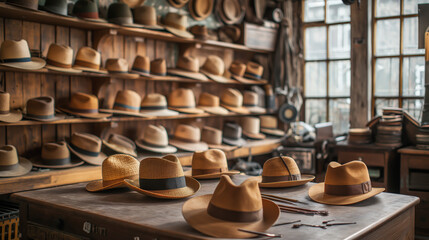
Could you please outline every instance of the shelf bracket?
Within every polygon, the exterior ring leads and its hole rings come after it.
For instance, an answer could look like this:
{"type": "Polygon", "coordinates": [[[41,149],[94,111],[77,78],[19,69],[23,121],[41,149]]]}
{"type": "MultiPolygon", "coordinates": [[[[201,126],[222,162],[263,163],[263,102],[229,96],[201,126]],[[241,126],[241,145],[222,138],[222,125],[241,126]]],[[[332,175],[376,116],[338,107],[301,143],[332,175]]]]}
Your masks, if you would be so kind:
{"type": "Polygon", "coordinates": [[[99,47],[101,44],[101,43],[105,41],[108,37],[117,35],[118,31],[115,29],[105,29],[103,30],[98,30],[93,32],[93,48],[97,50],[98,51],[100,51],[99,47]]]}

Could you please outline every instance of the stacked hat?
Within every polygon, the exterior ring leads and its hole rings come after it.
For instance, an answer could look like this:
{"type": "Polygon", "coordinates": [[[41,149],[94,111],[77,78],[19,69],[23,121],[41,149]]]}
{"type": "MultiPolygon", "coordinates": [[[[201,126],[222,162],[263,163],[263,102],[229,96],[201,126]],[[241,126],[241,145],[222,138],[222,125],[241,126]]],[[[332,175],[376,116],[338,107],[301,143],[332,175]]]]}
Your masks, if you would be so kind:
{"type": "Polygon", "coordinates": [[[219,97],[215,96],[206,92],[204,92],[200,94],[198,104],[198,108],[202,109],[207,112],[212,114],[219,115],[226,115],[230,112],[228,110],[220,106],[219,105],[219,97]]]}
{"type": "Polygon", "coordinates": [[[21,69],[31,70],[35,70],[40,69],[44,67],[46,63],[44,59],[33,57],[32,59],[30,52],[27,41],[23,39],[18,41],[10,40],[6,40],[2,42],[0,49],[0,66],[4,66],[9,67],[21,69]]]}
{"type": "Polygon", "coordinates": [[[150,93],[145,96],[141,103],[140,110],[141,113],[148,116],[175,116],[179,114],[178,112],[171,110],[170,111],[167,107],[167,102],[166,97],[158,93],[150,93]]]}
{"type": "Polygon", "coordinates": [[[184,173],[185,175],[193,177],[197,179],[210,179],[219,178],[223,175],[234,175],[239,173],[239,171],[233,170],[228,170],[227,158],[225,154],[222,150],[216,149],[212,149],[202,152],[194,152],[192,159],[192,169],[184,173]]]}
{"type": "Polygon", "coordinates": [[[28,100],[26,104],[26,112],[24,116],[25,118],[44,122],[47,122],[60,120],[65,118],[65,116],[64,115],[56,116],[55,113],[54,99],[50,96],[43,96],[41,97],[33,98],[28,100]]]}
{"type": "Polygon", "coordinates": [[[204,110],[197,108],[196,109],[195,97],[193,92],[191,89],[179,88],[178,88],[169,94],[168,99],[168,107],[173,110],[183,113],[194,114],[199,114],[204,113],[204,110]]]}
{"type": "Polygon", "coordinates": [[[70,114],[71,114],[82,117],[89,118],[96,118],[94,119],[110,117],[112,115],[109,113],[99,113],[99,111],[98,100],[96,96],[89,94],[82,93],[78,92],[73,94],[67,107],[59,107],[59,109],[70,114]]]}
{"type": "Polygon", "coordinates": [[[208,146],[207,143],[201,141],[201,136],[200,129],[197,127],[189,125],[181,124],[179,124],[176,128],[174,132],[174,137],[170,140],[170,144],[171,144],[176,147],[183,150],[192,152],[197,151],[203,151],[208,150],[208,146]]]}
{"type": "Polygon", "coordinates": [[[18,155],[18,153],[16,149],[13,145],[7,145],[0,147],[0,177],[12,177],[21,176],[26,174],[31,171],[32,167],[32,163],[27,159],[18,155]]]}
{"type": "Polygon", "coordinates": [[[10,110],[10,94],[6,92],[0,91],[0,121],[2,122],[6,122],[11,123],[20,121],[22,118],[22,114],[20,111],[14,110],[10,110]]]}
{"type": "Polygon", "coordinates": [[[158,153],[174,153],[178,150],[174,147],[169,145],[169,141],[167,132],[165,128],[163,126],[159,125],[154,125],[150,124],[145,128],[144,132],[143,137],[136,140],[136,144],[138,147],[147,151],[158,153]]]}
{"type": "Polygon", "coordinates": [[[101,152],[102,144],[102,140],[96,136],[88,133],[76,133],[76,132],[71,135],[70,143],[68,144],[70,151],[82,160],[88,163],[95,165],[102,165],[102,163],[107,157],[106,153],[101,152]]]}
{"type": "Polygon", "coordinates": [[[367,128],[350,128],[349,130],[348,143],[351,144],[366,144],[371,143],[372,139],[371,129],[367,128]]]}
{"type": "Polygon", "coordinates": [[[128,70],[128,61],[122,58],[115,58],[113,59],[108,59],[107,58],[105,67],[109,73],[110,74],[114,77],[123,78],[129,78],[134,79],[139,77],[139,75],[138,74],[130,73],[128,70]]]}
{"type": "Polygon", "coordinates": [[[78,0],[73,6],[72,12],[74,16],[90,21],[101,22],[107,22],[103,19],[99,18],[99,14],[98,7],[96,2],[92,0],[78,0]]]}
{"type": "Polygon", "coordinates": [[[82,70],[86,72],[99,73],[105,74],[108,72],[105,70],[100,68],[101,60],[101,54],[97,51],[89,47],[84,46],[79,49],[76,55],[74,64],[73,68],[82,70]]]}
{"type": "Polygon", "coordinates": [[[179,13],[168,12],[164,17],[162,22],[166,30],[175,35],[176,36],[189,39],[193,39],[193,35],[189,32],[187,31],[188,23],[187,16],[178,14],[179,13]]]}
{"type": "Polygon", "coordinates": [[[198,59],[190,56],[180,56],[176,64],[176,68],[170,69],[168,69],[168,74],[175,76],[183,77],[201,81],[208,81],[209,79],[203,74],[199,72],[199,63],[198,59]]]}
{"type": "Polygon", "coordinates": [[[247,143],[246,142],[242,137],[242,130],[241,126],[236,123],[232,122],[224,122],[223,129],[223,134],[222,141],[226,144],[234,146],[238,146],[240,147],[247,143]]]}
{"type": "Polygon", "coordinates": [[[49,47],[46,60],[47,64],[45,67],[50,70],[63,72],[70,73],[79,73],[83,71],[81,70],[72,68],[73,58],[73,50],[71,47],[63,45],[59,45],[54,43],[52,43],[49,47]]]}
{"type": "Polygon", "coordinates": [[[222,144],[222,131],[218,129],[206,126],[204,126],[201,133],[201,139],[204,143],[205,141],[211,149],[219,149],[225,151],[229,151],[233,150],[237,148],[237,146],[233,146],[222,144]]]}
{"type": "Polygon", "coordinates": [[[264,134],[260,133],[260,119],[256,117],[245,117],[240,120],[242,120],[241,123],[243,131],[243,135],[250,139],[261,140],[261,139],[265,139],[266,137],[264,134]]]}
{"type": "Polygon", "coordinates": [[[33,166],[37,167],[46,168],[58,169],[69,168],[78,166],[83,165],[84,161],[78,159],[72,158],[66,142],[62,141],[57,143],[53,142],[54,143],[44,143],[41,150],[41,154],[39,157],[32,159],[33,166]]]}
{"type": "Polygon", "coordinates": [[[416,147],[419,149],[423,149],[428,150],[429,148],[429,128],[420,128],[417,133],[416,136],[416,147]]]}
{"type": "Polygon", "coordinates": [[[136,146],[134,142],[130,139],[122,135],[113,133],[107,136],[106,139],[103,139],[103,144],[107,149],[106,153],[112,152],[112,154],[108,154],[108,155],[119,154],[126,154],[130,155],[134,157],[137,157],[136,148],[136,146]]]}
{"type": "Polygon", "coordinates": [[[263,115],[265,116],[260,116],[260,131],[265,134],[267,135],[279,137],[283,137],[285,134],[286,133],[282,130],[278,129],[278,122],[276,117],[268,115],[263,115]]]}
{"type": "Polygon", "coordinates": [[[247,108],[243,107],[243,97],[241,93],[236,89],[229,88],[224,91],[223,92],[221,96],[221,106],[222,106],[233,112],[234,112],[242,114],[249,114],[250,112],[247,108]]]}
{"type": "Polygon", "coordinates": [[[256,92],[250,91],[244,91],[243,106],[249,110],[250,112],[251,113],[262,114],[266,113],[266,109],[259,106],[259,96],[256,92]]]}
{"type": "Polygon", "coordinates": [[[120,115],[122,115],[140,117],[148,117],[140,112],[141,99],[140,95],[136,92],[131,90],[123,90],[117,92],[114,104],[113,109],[100,109],[100,111],[120,115]]]}
{"type": "Polygon", "coordinates": [[[375,138],[375,144],[379,146],[394,147],[400,147],[402,144],[402,126],[403,118],[402,109],[392,108],[383,109],[383,115],[377,126],[377,130],[375,138]]]}
{"type": "Polygon", "coordinates": [[[156,11],[154,7],[150,6],[142,5],[144,6],[140,6],[133,9],[133,14],[134,24],[139,25],[143,28],[145,28],[153,30],[163,30],[164,28],[157,24],[157,18],[156,11]]]}
{"type": "Polygon", "coordinates": [[[209,55],[203,65],[200,69],[200,72],[206,75],[207,77],[216,82],[223,83],[238,83],[234,80],[230,79],[224,77],[223,75],[225,70],[225,66],[223,60],[219,57],[215,55],[209,55]]]}
{"type": "Polygon", "coordinates": [[[205,19],[209,16],[211,15],[214,5],[214,0],[190,0],[188,6],[188,7],[190,14],[195,20],[200,21],[205,19]]]}

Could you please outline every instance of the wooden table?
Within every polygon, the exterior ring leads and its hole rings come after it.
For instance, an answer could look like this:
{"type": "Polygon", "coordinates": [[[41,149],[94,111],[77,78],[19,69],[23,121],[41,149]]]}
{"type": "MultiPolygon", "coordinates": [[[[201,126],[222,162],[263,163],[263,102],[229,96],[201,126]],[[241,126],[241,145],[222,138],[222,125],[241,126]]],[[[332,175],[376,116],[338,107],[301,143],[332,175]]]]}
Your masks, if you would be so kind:
{"type": "MultiPolygon", "coordinates": [[[[163,200],[146,197],[135,192],[119,189],[102,193],[89,193],[84,189],[85,183],[38,190],[12,194],[12,198],[20,202],[20,225],[24,239],[47,236],[51,239],[74,239],[73,237],[97,239],[191,239],[203,239],[208,237],[198,232],[189,226],[182,216],[181,210],[183,203],[187,200],[163,200]],[[84,231],[84,226],[88,231],[84,231]]],[[[350,206],[330,206],[312,202],[308,197],[307,192],[312,183],[306,185],[287,189],[262,190],[263,192],[276,194],[287,197],[292,197],[306,203],[303,207],[329,211],[329,216],[310,216],[298,214],[282,213],[278,221],[280,223],[295,220],[300,220],[304,223],[319,224],[323,221],[333,219],[340,221],[357,221],[356,225],[338,226],[329,227],[325,230],[319,228],[303,227],[294,230],[288,225],[270,228],[267,232],[280,233],[289,239],[352,239],[356,238],[377,239],[414,239],[414,207],[419,201],[418,197],[387,193],[382,193],[372,198],[350,206]]],[[[212,193],[219,180],[207,180],[202,182],[202,187],[196,195],[200,195],[212,193]]],[[[243,181],[247,176],[239,176],[232,179],[237,183],[243,181]]]]}

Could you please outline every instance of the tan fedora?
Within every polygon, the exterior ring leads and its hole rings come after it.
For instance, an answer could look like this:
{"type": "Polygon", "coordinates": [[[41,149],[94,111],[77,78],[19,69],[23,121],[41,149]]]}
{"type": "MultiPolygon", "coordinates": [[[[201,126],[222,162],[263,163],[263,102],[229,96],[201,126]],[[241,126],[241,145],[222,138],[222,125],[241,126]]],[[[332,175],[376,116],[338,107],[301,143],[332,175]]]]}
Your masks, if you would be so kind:
{"type": "Polygon", "coordinates": [[[363,161],[352,161],[342,165],[337,162],[330,162],[327,168],[325,178],[325,182],[319,183],[311,187],[308,192],[309,197],[313,200],[320,203],[332,205],[347,205],[356,203],[368,199],[385,190],[384,188],[373,188],[371,182],[367,167],[363,161]]]}
{"type": "Polygon", "coordinates": [[[49,96],[40,96],[42,97],[33,98],[28,100],[26,104],[26,112],[24,116],[25,118],[44,122],[47,122],[60,120],[65,118],[64,114],[59,116],[55,114],[54,100],[53,97],[49,96]]]}
{"type": "Polygon", "coordinates": [[[23,39],[18,41],[12,40],[7,40],[3,41],[0,47],[0,65],[3,66],[21,69],[32,70],[37,70],[43,68],[46,64],[45,60],[41,59],[42,58],[31,57],[30,50],[28,44],[26,40],[23,39]]]}
{"type": "Polygon", "coordinates": [[[131,72],[136,73],[143,76],[150,76],[150,61],[149,57],[145,56],[138,55],[136,56],[131,69],[131,72]]]}
{"type": "Polygon", "coordinates": [[[264,69],[263,69],[262,65],[258,64],[254,62],[248,62],[246,66],[246,70],[244,76],[244,77],[255,80],[261,80],[264,69]]]}
{"type": "Polygon", "coordinates": [[[141,103],[140,112],[148,116],[175,116],[179,114],[178,112],[171,110],[170,111],[167,107],[167,102],[166,97],[158,93],[150,93],[145,96],[141,103]]]}
{"type": "Polygon", "coordinates": [[[31,10],[36,11],[38,11],[38,0],[6,0],[6,3],[9,4],[20,7],[31,10]]]}
{"type": "Polygon", "coordinates": [[[68,144],[70,151],[85,162],[95,165],[101,165],[103,161],[107,158],[107,155],[101,151],[102,143],[101,139],[94,135],[87,133],[78,133],[76,132],[72,134],[69,144],[68,144]]]}
{"type": "Polygon", "coordinates": [[[102,112],[112,113],[116,115],[121,115],[139,117],[149,117],[139,112],[140,111],[141,97],[137,92],[130,90],[121,90],[123,91],[118,91],[115,98],[113,109],[100,109],[101,113],[102,112]]]}
{"type": "Polygon", "coordinates": [[[144,159],[140,162],[139,173],[139,180],[125,180],[128,187],[133,190],[137,191],[137,192],[151,197],[165,199],[179,199],[189,197],[195,194],[200,188],[200,182],[189,176],[184,176],[181,164],[178,158],[173,155],[168,155],[161,158],[157,158],[153,157],[144,159]]]}
{"type": "Polygon", "coordinates": [[[259,81],[258,81],[250,79],[244,77],[244,74],[246,70],[246,64],[240,62],[236,60],[234,61],[233,61],[229,68],[228,74],[229,73],[231,78],[238,81],[242,83],[251,84],[256,84],[261,82],[259,81]]]}
{"type": "Polygon", "coordinates": [[[203,152],[194,152],[192,159],[192,169],[185,172],[184,174],[187,176],[191,176],[197,179],[210,179],[219,178],[223,175],[233,175],[241,173],[235,170],[228,170],[227,158],[225,154],[222,150],[216,149],[211,149],[203,152]]]}
{"type": "Polygon", "coordinates": [[[173,7],[177,8],[181,8],[186,5],[186,2],[187,4],[189,0],[168,0],[168,1],[173,7]]]}
{"type": "Polygon", "coordinates": [[[203,74],[199,73],[199,63],[198,59],[190,56],[180,56],[176,64],[176,68],[168,69],[168,74],[175,76],[184,77],[196,80],[203,81],[209,81],[209,79],[203,74]]]}
{"type": "Polygon", "coordinates": [[[245,233],[237,229],[243,229],[264,232],[272,226],[276,222],[280,215],[280,209],[274,202],[262,198],[257,182],[252,178],[248,179],[238,186],[233,183],[229,176],[225,175],[221,178],[213,194],[198,196],[190,199],[183,204],[182,211],[183,216],[189,225],[195,229],[209,236],[220,238],[246,238],[255,237],[255,234],[245,233]]]}
{"type": "Polygon", "coordinates": [[[7,92],[0,91],[0,120],[1,122],[5,122],[12,123],[20,121],[22,118],[22,114],[20,111],[16,110],[11,110],[10,107],[10,94],[7,92]]]}
{"type": "Polygon", "coordinates": [[[229,88],[224,91],[223,92],[221,96],[221,105],[231,111],[242,114],[248,114],[251,112],[250,111],[242,106],[243,104],[243,97],[241,93],[236,89],[229,88]]]}
{"type": "Polygon", "coordinates": [[[237,148],[237,146],[233,146],[222,144],[222,131],[218,129],[206,126],[204,126],[201,133],[201,139],[204,143],[205,141],[211,149],[219,149],[225,151],[231,151],[237,148]]]}
{"type": "Polygon", "coordinates": [[[285,135],[285,131],[278,129],[278,122],[276,117],[268,115],[263,115],[265,116],[260,116],[260,131],[265,134],[267,135],[283,137],[285,135]]]}
{"type": "Polygon", "coordinates": [[[154,125],[150,124],[145,128],[144,132],[143,137],[137,140],[136,141],[136,145],[141,148],[148,151],[159,153],[167,153],[165,154],[173,153],[177,152],[177,148],[174,147],[169,145],[168,135],[166,130],[163,126],[159,125],[154,125]]]}
{"type": "Polygon", "coordinates": [[[205,40],[209,39],[210,35],[209,35],[207,27],[204,25],[193,25],[189,30],[194,36],[197,39],[205,40]]]}
{"type": "Polygon", "coordinates": [[[139,77],[139,74],[129,73],[128,68],[128,61],[122,58],[110,58],[112,59],[107,59],[106,62],[105,67],[109,73],[113,77],[134,79],[139,77]]]}
{"type": "Polygon", "coordinates": [[[157,18],[156,11],[154,7],[150,6],[142,5],[144,6],[140,6],[133,9],[133,15],[134,23],[139,25],[140,23],[141,27],[153,30],[163,30],[165,29],[161,26],[157,24],[157,18]]]}
{"type": "Polygon", "coordinates": [[[49,47],[46,60],[47,64],[45,67],[50,70],[62,72],[73,73],[79,73],[83,71],[79,69],[74,69],[72,68],[73,58],[73,50],[71,47],[63,45],[59,45],[54,43],[52,43],[49,47]]]}
{"type": "Polygon", "coordinates": [[[176,36],[189,39],[193,39],[194,38],[192,34],[191,33],[187,31],[188,23],[187,16],[176,13],[168,12],[164,17],[162,22],[166,30],[168,31],[176,36]]]}
{"type": "Polygon", "coordinates": [[[216,10],[217,14],[222,21],[223,22],[227,25],[231,25],[240,23],[243,19],[246,11],[245,12],[246,8],[247,7],[242,4],[241,4],[240,0],[219,0],[217,1],[216,10]]]}
{"type": "Polygon", "coordinates": [[[70,168],[80,166],[85,162],[74,158],[71,158],[69,149],[68,148],[66,142],[62,141],[57,143],[56,142],[48,143],[43,144],[41,151],[41,155],[36,158],[32,159],[33,166],[42,168],[59,169],[70,168]]]}
{"type": "Polygon", "coordinates": [[[139,169],[139,161],[133,157],[125,154],[117,154],[110,156],[103,161],[101,169],[102,173],[102,179],[89,182],[86,186],[86,190],[90,192],[97,192],[106,190],[110,189],[127,187],[124,180],[127,179],[135,180],[138,179],[139,169]]]}
{"type": "MultiPolygon", "coordinates": [[[[107,147],[108,152],[109,151],[113,153],[107,155],[120,154],[126,154],[130,155],[134,157],[137,157],[136,148],[136,146],[134,142],[130,139],[122,135],[114,133],[111,133],[102,141],[104,146],[107,147]]],[[[106,153],[108,153],[107,150],[106,153]]]]}
{"type": "MultiPolygon", "coordinates": [[[[152,61],[151,61],[150,65],[151,71],[150,70],[151,76],[152,78],[157,77],[163,78],[162,77],[167,75],[167,70],[166,63],[165,59],[159,58],[152,61]]],[[[156,80],[156,79],[157,78],[153,79],[156,80]]]]}
{"type": "Polygon", "coordinates": [[[316,177],[309,175],[301,175],[300,171],[294,159],[289,157],[273,157],[265,162],[263,168],[262,176],[258,177],[259,185],[260,187],[269,188],[275,188],[288,187],[299,186],[311,181],[316,177]]]}
{"type": "Polygon", "coordinates": [[[200,67],[200,72],[204,74],[212,80],[216,82],[223,83],[237,83],[237,81],[230,79],[228,79],[223,76],[225,68],[225,66],[223,61],[220,57],[213,55],[209,55],[211,56],[208,56],[205,62],[201,68],[200,67]]]}
{"type": "Polygon", "coordinates": [[[250,91],[244,91],[243,100],[243,106],[247,108],[251,113],[262,114],[266,113],[266,109],[259,106],[259,96],[256,92],[250,91]]]}
{"type": "Polygon", "coordinates": [[[205,19],[209,16],[210,16],[213,10],[214,4],[214,0],[190,0],[188,6],[189,12],[192,17],[193,18],[198,21],[204,20],[205,19]]]}
{"type": "Polygon", "coordinates": [[[168,99],[168,108],[179,112],[191,114],[200,114],[205,112],[201,109],[196,108],[195,99],[192,89],[178,88],[169,94],[168,99]]]}
{"type": "Polygon", "coordinates": [[[250,139],[257,139],[255,140],[265,139],[266,137],[264,134],[260,133],[260,119],[256,117],[252,117],[246,116],[248,117],[244,117],[241,119],[241,123],[243,131],[243,135],[250,139]]]}
{"type": "Polygon", "coordinates": [[[207,143],[201,141],[201,137],[200,128],[196,127],[190,125],[180,124],[175,128],[174,137],[170,140],[170,144],[180,149],[193,152],[196,151],[203,151],[208,150],[208,146],[207,143]]]}
{"type": "Polygon", "coordinates": [[[101,56],[99,52],[89,47],[84,46],[79,49],[76,55],[74,64],[73,68],[82,70],[86,72],[101,73],[105,74],[108,72],[105,70],[100,68],[101,58],[101,56]]]}
{"type": "Polygon", "coordinates": [[[219,101],[220,103],[219,97],[215,96],[206,92],[204,92],[200,94],[198,104],[198,108],[202,109],[207,112],[210,113],[217,115],[228,115],[229,111],[223,107],[219,106],[219,101]]]}
{"type": "Polygon", "coordinates": [[[98,104],[98,100],[96,96],[89,94],[77,92],[73,94],[67,107],[59,107],[60,110],[65,112],[71,114],[82,117],[89,118],[97,118],[95,119],[109,117],[113,114],[107,113],[99,113],[98,104]]]}
{"type": "Polygon", "coordinates": [[[21,176],[26,174],[31,171],[32,167],[32,163],[27,159],[19,156],[18,155],[16,148],[12,145],[7,145],[0,147],[0,177],[12,177],[21,176]]]}

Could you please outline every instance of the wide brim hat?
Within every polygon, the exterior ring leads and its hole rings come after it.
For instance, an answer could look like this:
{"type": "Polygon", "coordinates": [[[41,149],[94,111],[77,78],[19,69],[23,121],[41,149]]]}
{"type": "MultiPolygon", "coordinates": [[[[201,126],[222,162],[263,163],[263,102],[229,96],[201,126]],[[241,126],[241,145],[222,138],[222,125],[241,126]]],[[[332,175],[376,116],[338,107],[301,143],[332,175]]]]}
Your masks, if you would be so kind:
{"type": "Polygon", "coordinates": [[[26,158],[19,156],[18,157],[18,164],[14,169],[8,170],[0,170],[0,177],[15,177],[24,175],[30,172],[32,168],[32,164],[31,161],[26,158]]]}
{"type": "Polygon", "coordinates": [[[176,139],[177,138],[173,138],[169,140],[169,142],[170,144],[178,148],[183,150],[192,152],[199,151],[203,151],[208,150],[208,146],[207,143],[203,142],[188,142],[176,139]]]}
{"type": "Polygon", "coordinates": [[[221,144],[222,145],[214,144],[208,144],[209,148],[212,149],[219,149],[224,151],[227,152],[234,150],[238,148],[238,146],[227,145],[221,144]]]}
{"type": "Polygon", "coordinates": [[[242,134],[246,137],[250,139],[252,139],[261,140],[266,138],[265,134],[261,133],[251,133],[244,130],[243,130],[242,134]]]}
{"type": "Polygon", "coordinates": [[[262,199],[263,216],[261,220],[254,222],[234,222],[222,220],[209,215],[207,211],[208,206],[212,197],[212,193],[207,195],[197,196],[185,202],[182,208],[182,213],[187,223],[197,230],[209,236],[223,238],[244,238],[255,237],[255,234],[252,234],[239,231],[237,229],[243,229],[264,232],[272,226],[277,220],[280,214],[279,206],[270,200],[262,199]]]}
{"type": "Polygon", "coordinates": [[[285,131],[278,129],[263,128],[261,127],[260,131],[265,134],[268,135],[282,137],[285,135],[285,131]]]}
{"type": "Polygon", "coordinates": [[[222,141],[225,143],[229,145],[238,146],[242,146],[246,144],[247,142],[246,140],[242,138],[236,139],[228,138],[224,137],[223,136],[222,141]]]}
{"type": "Polygon", "coordinates": [[[50,70],[61,72],[70,73],[80,73],[84,70],[72,68],[64,68],[58,67],[51,65],[48,64],[44,67],[50,70]]]}
{"type": "Polygon", "coordinates": [[[234,74],[230,72],[232,80],[236,80],[242,83],[249,84],[259,84],[264,83],[267,81],[259,80],[254,80],[250,79],[234,74]]]}
{"type": "Polygon", "coordinates": [[[101,179],[99,180],[97,180],[89,182],[86,186],[86,190],[90,192],[97,192],[111,189],[118,188],[125,188],[128,186],[125,184],[125,180],[120,181],[109,184],[103,184],[103,180],[101,179]]]}
{"type": "Polygon", "coordinates": [[[176,111],[171,110],[167,109],[163,109],[161,110],[140,110],[141,113],[148,116],[155,116],[153,117],[162,116],[176,116],[180,114],[176,111]]]}
{"type": "Polygon", "coordinates": [[[90,164],[97,165],[102,165],[102,163],[107,157],[106,153],[100,152],[98,156],[91,156],[83,154],[78,152],[68,143],[67,143],[69,150],[78,157],[82,160],[90,164]]]}
{"type": "Polygon", "coordinates": [[[62,114],[57,114],[52,118],[47,119],[39,118],[38,118],[34,116],[30,116],[26,114],[23,115],[24,118],[38,121],[45,122],[49,122],[61,120],[65,119],[66,116],[62,114]]]}
{"type": "Polygon", "coordinates": [[[245,13],[245,8],[241,5],[239,0],[230,1],[224,0],[218,0],[216,4],[216,11],[219,18],[226,24],[230,25],[235,24],[241,22],[244,17],[245,13]],[[232,5],[234,6],[227,9],[230,10],[235,11],[234,16],[230,16],[230,12],[225,12],[225,6],[224,2],[230,3],[234,4],[232,5]]]}
{"type": "Polygon", "coordinates": [[[10,5],[22,8],[29,10],[35,11],[39,11],[38,8],[38,1],[32,3],[28,2],[27,5],[25,5],[27,1],[21,0],[22,1],[11,2],[6,0],[5,3],[10,5]]]}
{"type": "Polygon", "coordinates": [[[138,117],[146,118],[150,116],[148,116],[140,112],[132,112],[123,110],[111,109],[99,109],[100,112],[110,113],[116,115],[132,116],[137,117],[138,117]]]}
{"type": "Polygon", "coordinates": [[[228,115],[229,113],[230,112],[226,109],[222,107],[218,106],[214,107],[208,106],[202,106],[200,105],[196,107],[203,110],[206,112],[217,115],[228,115]]]}
{"type": "Polygon", "coordinates": [[[311,181],[314,180],[315,176],[311,175],[301,175],[301,179],[299,180],[281,181],[275,182],[271,182],[263,183],[262,180],[262,176],[257,176],[256,179],[258,180],[259,184],[260,187],[265,188],[282,188],[289,187],[300,186],[306,184],[306,183],[311,181]]]}
{"type": "Polygon", "coordinates": [[[75,66],[74,64],[73,68],[76,69],[81,70],[85,72],[88,72],[102,74],[108,74],[108,71],[104,69],[100,69],[96,70],[97,69],[81,66],[75,66]]]}
{"type": "Polygon", "coordinates": [[[183,77],[192,79],[201,81],[208,82],[209,80],[204,74],[197,72],[192,72],[180,69],[174,68],[170,69],[168,69],[168,74],[175,76],[183,77]]]}
{"type": "Polygon", "coordinates": [[[231,106],[221,103],[221,106],[233,112],[241,114],[250,114],[250,111],[246,108],[242,106],[243,107],[235,107],[231,106]]]}
{"type": "Polygon", "coordinates": [[[31,159],[31,161],[34,167],[44,168],[55,169],[62,169],[71,168],[83,165],[85,162],[81,160],[74,158],[71,157],[70,159],[70,163],[69,164],[59,165],[49,165],[45,164],[41,158],[41,156],[36,157],[38,158],[31,159]]]}
{"type": "Polygon", "coordinates": [[[176,36],[183,38],[189,39],[193,39],[194,37],[194,35],[188,31],[187,30],[183,30],[176,28],[165,25],[162,25],[166,30],[176,36]]]}
{"type": "Polygon", "coordinates": [[[228,175],[230,176],[235,175],[240,173],[240,171],[234,170],[229,170],[225,172],[220,172],[207,174],[197,175],[192,176],[192,169],[185,171],[184,174],[186,176],[190,176],[196,179],[214,179],[219,178],[223,175],[228,175]]]}
{"type": "Polygon", "coordinates": [[[197,8],[196,3],[199,1],[197,0],[190,0],[188,6],[188,8],[189,12],[193,19],[200,21],[205,19],[209,16],[210,16],[213,10],[214,6],[214,0],[198,0],[201,1],[207,2],[207,8],[205,9],[195,9],[197,8]]]}
{"type": "Polygon", "coordinates": [[[136,79],[139,78],[140,75],[135,73],[110,73],[109,71],[109,74],[111,77],[118,78],[132,79],[136,79]]]}
{"type": "Polygon", "coordinates": [[[0,114],[0,121],[3,122],[12,123],[17,122],[21,120],[23,116],[21,112],[17,110],[10,110],[10,112],[6,114],[0,114]]]}
{"type": "Polygon", "coordinates": [[[216,82],[222,83],[226,83],[237,84],[238,82],[232,79],[229,79],[223,76],[216,75],[208,72],[205,70],[201,69],[200,72],[206,75],[207,77],[216,82]]]}
{"type": "Polygon", "coordinates": [[[4,63],[0,63],[1,66],[3,66],[21,69],[30,70],[37,70],[42,68],[46,65],[46,61],[40,58],[34,57],[32,57],[30,62],[22,62],[4,63]]]}
{"type": "Polygon", "coordinates": [[[76,112],[67,108],[68,107],[58,107],[58,109],[64,112],[74,115],[87,118],[95,119],[99,119],[109,117],[113,115],[110,113],[82,113],[76,112]]]}
{"type": "Polygon", "coordinates": [[[68,17],[72,17],[67,14],[67,8],[63,9],[62,10],[59,6],[59,8],[53,8],[53,6],[39,6],[39,9],[50,13],[58,15],[68,17]]]}
{"type": "Polygon", "coordinates": [[[204,113],[204,110],[200,109],[195,107],[196,108],[185,108],[175,107],[169,106],[168,108],[172,110],[177,111],[182,113],[193,114],[200,114],[204,113]]]}
{"type": "Polygon", "coordinates": [[[254,106],[248,107],[250,106],[243,106],[247,109],[248,109],[251,113],[262,114],[266,113],[266,109],[262,107],[258,106],[254,106]]]}
{"type": "Polygon", "coordinates": [[[135,150],[130,148],[126,148],[126,147],[115,144],[110,143],[107,141],[103,139],[102,141],[103,145],[104,146],[108,148],[110,150],[116,153],[123,154],[132,155],[130,156],[137,157],[137,154],[135,150]]]}
{"type": "Polygon", "coordinates": [[[177,152],[177,148],[173,146],[169,145],[162,147],[156,147],[150,146],[142,141],[141,139],[135,141],[136,145],[140,148],[145,150],[157,153],[161,153],[166,154],[175,153],[177,152]]]}

